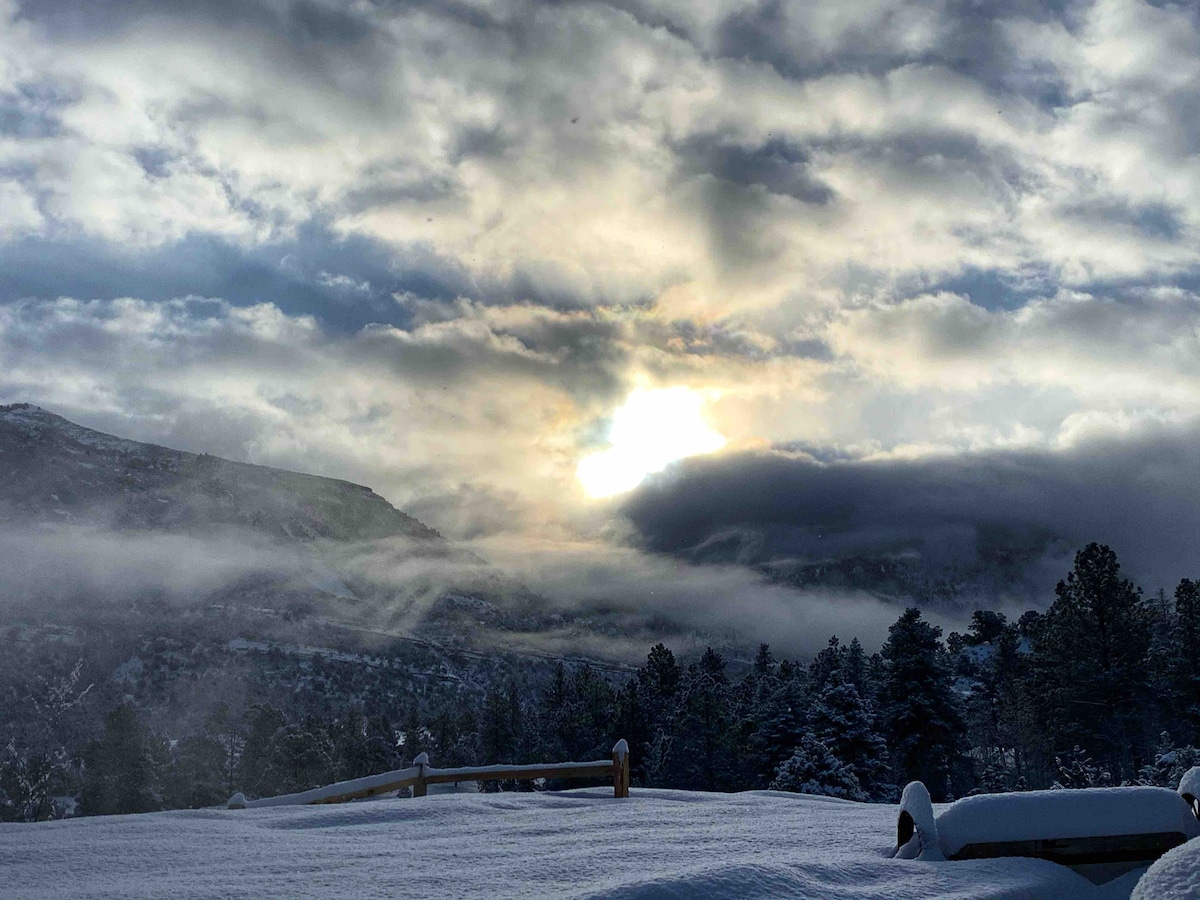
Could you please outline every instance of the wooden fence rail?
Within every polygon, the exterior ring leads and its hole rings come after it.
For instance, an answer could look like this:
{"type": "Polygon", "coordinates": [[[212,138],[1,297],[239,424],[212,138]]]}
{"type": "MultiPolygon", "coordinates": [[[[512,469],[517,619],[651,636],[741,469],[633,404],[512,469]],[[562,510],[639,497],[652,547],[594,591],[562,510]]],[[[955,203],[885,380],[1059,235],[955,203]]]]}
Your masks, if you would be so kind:
{"type": "Polygon", "coordinates": [[[614,746],[611,760],[523,765],[498,765],[440,769],[431,767],[427,754],[422,753],[414,761],[414,765],[407,768],[337,783],[303,792],[248,801],[241,792],[236,794],[227,802],[230,809],[258,808],[275,806],[337,803],[372,797],[412,787],[414,797],[427,796],[427,785],[476,781],[507,780],[612,778],[615,798],[629,797],[630,777],[629,747],[623,738],[614,746]]]}

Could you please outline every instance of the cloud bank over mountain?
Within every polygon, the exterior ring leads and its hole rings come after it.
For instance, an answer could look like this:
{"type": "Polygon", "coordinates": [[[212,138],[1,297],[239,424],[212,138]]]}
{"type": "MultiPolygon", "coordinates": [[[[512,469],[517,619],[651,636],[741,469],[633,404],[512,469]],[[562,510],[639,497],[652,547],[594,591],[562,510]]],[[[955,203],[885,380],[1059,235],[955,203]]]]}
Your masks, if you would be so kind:
{"type": "Polygon", "coordinates": [[[688,461],[669,478],[656,480],[628,499],[624,508],[647,548],[690,558],[752,563],[799,561],[817,564],[848,557],[909,559],[931,568],[1012,569],[1014,598],[1041,584],[1043,595],[1070,566],[1070,554],[1091,539],[1110,544],[1147,589],[1170,588],[1196,570],[1195,534],[1200,533],[1200,459],[1194,451],[1200,435],[1195,427],[1156,427],[1123,437],[1088,440],[1066,450],[1003,449],[965,455],[916,458],[819,461],[804,453],[748,453],[728,458],[688,461]]]}

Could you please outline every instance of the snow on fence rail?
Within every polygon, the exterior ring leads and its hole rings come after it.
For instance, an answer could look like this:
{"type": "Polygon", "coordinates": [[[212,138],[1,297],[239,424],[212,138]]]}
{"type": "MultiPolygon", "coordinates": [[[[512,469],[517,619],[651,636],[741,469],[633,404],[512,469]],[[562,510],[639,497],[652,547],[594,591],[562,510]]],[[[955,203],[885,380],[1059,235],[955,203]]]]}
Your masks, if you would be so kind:
{"type": "Polygon", "coordinates": [[[612,778],[615,798],[629,797],[630,776],[628,743],[623,739],[614,746],[611,760],[521,765],[497,765],[440,769],[430,766],[427,754],[421,753],[410,767],[341,782],[301,792],[248,801],[240,791],[228,800],[229,809],[260,808],[278,806],[335,803],[367,798],[412,787],[414,797],[426,796],[428,785],[471,781],[548,778],[569,779],[598,778],[612,778]]]}

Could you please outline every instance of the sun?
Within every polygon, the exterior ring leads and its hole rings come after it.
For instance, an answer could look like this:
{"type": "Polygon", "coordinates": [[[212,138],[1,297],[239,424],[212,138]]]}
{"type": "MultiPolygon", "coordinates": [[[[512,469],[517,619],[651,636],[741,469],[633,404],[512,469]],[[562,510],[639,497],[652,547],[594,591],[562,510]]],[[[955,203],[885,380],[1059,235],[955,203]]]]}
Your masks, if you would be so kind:
{"type": "Polygon", "coordinates": [[[609,436],[610,448],[585,457],[578,465],[577,477],[587,494],[594,498],[610,497],[633,489],[649,475],[660,471],[673,461],[691,456],[715,452],[725,445],[726,439],[709,425],[703,414],[704,394],[686,387],[636,389],[613,415],[609,436]]]}

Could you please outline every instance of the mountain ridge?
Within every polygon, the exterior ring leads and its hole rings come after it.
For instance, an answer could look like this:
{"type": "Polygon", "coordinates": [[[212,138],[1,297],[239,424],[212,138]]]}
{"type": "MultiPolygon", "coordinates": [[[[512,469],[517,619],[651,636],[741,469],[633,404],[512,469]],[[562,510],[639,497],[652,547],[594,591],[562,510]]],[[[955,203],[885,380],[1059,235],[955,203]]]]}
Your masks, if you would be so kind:
{"type": "Polygon", "coordinates": [[[122,438],[82,426],[32,403],[0,405],[0,473],[9,477],[0,479],[0,524],[71,523],[129,529],[206,530],[223,526],[239,526],[287,540],[366,540],[397,536],[437,544],[446,542],[439,532],[393,506],[369,487],[341,479],[225,459],[122,438]]]}

